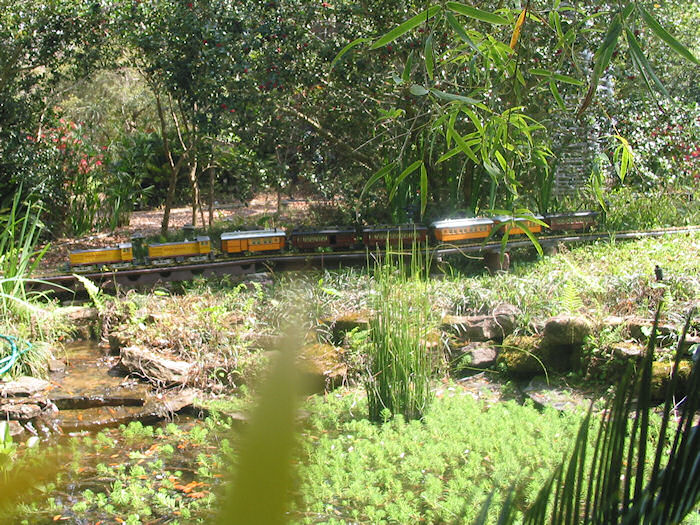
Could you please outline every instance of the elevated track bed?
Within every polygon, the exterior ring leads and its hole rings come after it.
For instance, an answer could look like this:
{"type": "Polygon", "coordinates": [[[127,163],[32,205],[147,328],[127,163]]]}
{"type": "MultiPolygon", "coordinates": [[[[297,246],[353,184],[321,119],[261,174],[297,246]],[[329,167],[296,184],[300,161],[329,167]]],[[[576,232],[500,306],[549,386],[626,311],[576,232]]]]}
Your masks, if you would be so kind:
{"type": "MultiPolygon", "coordinates": [[[[80,272],[80,274],[104,288],[127,288],[152,287],[159,283],[188,281],[199,277],[209,278],[227,275],[242,276],[269,271],[306,271],[316,269],[345,267],[366,264],[368,253],[364,250],[300,254],[294,253],[274,254],[270,253],[194,263],[182,263],[163,266],[138,266],[101,272],[80,272]]],[[[700,225],[656,230],[606,233],[580,233],[568,235],[540,236],[537,241],[544,247],[555,247],[560,244],[571,244],[593,242],[603,240],[629,240],[678,234],[700,231],[700,225]]],[[[51,291],[59,295],[73,292],[83,286],[73,274],[40,276],[30,282],[31,290],[43,292],[51,291]]],[[[438,261],[444,256],[464,254],[487,254],[501,251],[502,244],[500,240],[488,242],[478,242],[454,245],[446,244],[431,248],[431,252],[438,261]]],[[[526,237],[519,237],[506,242],[506,251],[532,246],[532,242],[526,237]]],[[[403,252],[410,257],[410,252],[403,252]]]]}

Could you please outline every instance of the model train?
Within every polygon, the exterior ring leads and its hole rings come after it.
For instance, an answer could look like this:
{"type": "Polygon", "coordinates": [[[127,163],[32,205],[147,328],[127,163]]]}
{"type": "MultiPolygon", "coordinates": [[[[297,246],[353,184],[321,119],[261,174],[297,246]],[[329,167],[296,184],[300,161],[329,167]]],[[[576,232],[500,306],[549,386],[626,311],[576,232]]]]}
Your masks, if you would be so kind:
{"type": "MultiPolygon", "coordinates": [[[[426,243],[429,237],[435,244],[475,242],[497,234],[510,236],[526,234],[526,230],[533,234],[541,233],[544,227],[555,232],[588,230],[595,225],[598,213],[590,211],[544,215],[533,215],[520,217],[504,216],[451,219],[433,222],[429,227],[417,224],[409,224],[390,226],[367,226],[358,231],[351,228],[330,228],[287,231],[276,229],[227,232],[220,235],[220,256],[238,256],[291,250],[299,252],[308,252],[323,249],[337,251],[359,249],[381,249],[390,246],[409,246],[413,243],[426,243]]],[[[205,260],[215,258],[209,236],[199,236],[191,240],[143,245],[141,238],[133,237],[131,243],[123,243],[115,247],[71,251],[70,256],[70,266],[77,268],[92,266],[110,266],[117,267],[135,264],[166,264],[174,262],[205,260]]]]}

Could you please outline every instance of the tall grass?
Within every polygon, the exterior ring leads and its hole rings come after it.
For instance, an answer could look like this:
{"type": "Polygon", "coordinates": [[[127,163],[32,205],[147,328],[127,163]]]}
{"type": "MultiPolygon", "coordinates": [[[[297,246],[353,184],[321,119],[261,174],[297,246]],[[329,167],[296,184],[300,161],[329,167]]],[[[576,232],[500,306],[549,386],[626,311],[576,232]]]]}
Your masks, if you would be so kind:
{"type": "Polygon", "coordinates": [[[37,252],[36,247],[43,226],[40,220],[40,209],[34,204],[25,205],[22,213],[21,188],[15,194],[11,202],[10,208],[0,212],[0,311],[5,319],[12,314],[22,316],[32,309],[26,286],[28,280],[48,247],[47,246],[37,252]]]}
{"type": "Polygon", "coordinates": [[[428,291],[428,279],[429,259],[427,253],[414,244],[410,258],[410,264],[407,268],[401,249],[396,253],[387,248],[385,254],[375,260],[374,267],[375,292],[372,302],[373,315],[370,321],[370,340],[368,360],[368,374],[365,384],[368,400],[369,418],[374,421],[385,420],[399,413],[408,419],[421,418],[432,397],[429,383],[433,369],[433,360],[429,351],[429,338],[431,330],[431,304],[428,291]]]}

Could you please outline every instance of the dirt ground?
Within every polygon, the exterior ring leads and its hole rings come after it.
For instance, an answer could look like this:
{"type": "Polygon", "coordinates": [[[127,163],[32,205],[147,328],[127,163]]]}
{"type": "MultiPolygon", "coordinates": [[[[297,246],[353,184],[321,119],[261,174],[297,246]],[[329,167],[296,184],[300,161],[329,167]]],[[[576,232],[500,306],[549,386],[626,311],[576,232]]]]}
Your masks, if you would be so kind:
{"type": "MultiPolygon", "coordinates": [[[[147,236],[159,234],[164,209],[151,210],[134,212],[131,216],[129,225],[111,232],[97,232],[78,238],[60,238],[51,242],[49,249],[41,260],[38,273],[45,275],[55,273],[63,273],[62,267],[67,263],[69,251],[115,246],[123,242],[128,242],[133,234],[138,233],[147,236]]],[[[247,206],[239,203],[216,205],[214,211],[214,222],[243,218],[252,225],[258,217],[277,213],[277,198],[275,194],[259,194],[247,206]]],[[[283,220],[303,215],[311,202],[303,199],[284,199],[282,203],[279,218],[283,220]]],[[[169,225],[170,230],[176,230],[191,222],[191,207],[180,207],[171,210],[169,225]]],[[[208,221],[208,209],[204,209],[204,219],[208,221]]],[[[201,226],[199,212],[196,226],[201,226]]]]}

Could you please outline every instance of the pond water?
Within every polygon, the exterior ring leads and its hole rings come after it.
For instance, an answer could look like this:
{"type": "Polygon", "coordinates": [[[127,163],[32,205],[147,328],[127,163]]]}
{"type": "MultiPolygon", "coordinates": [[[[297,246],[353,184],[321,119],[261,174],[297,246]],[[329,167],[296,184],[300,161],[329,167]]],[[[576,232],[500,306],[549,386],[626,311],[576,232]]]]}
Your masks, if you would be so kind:
{"type": "MultiPolygon", "coordinates": [[[[129,523],[163,523],[178,520],[187,523],[207,515],[213,497],[212,489],[220,484],[222,467],[220,451],[228,451],[228,425],[218,418],[199,418],[189,414],[173,414],[165,420],[155,408],[163,396],[136,379],[126,376],[117,364],[118,358],[109,356],[94,344],[69,345],[61,359],[65,366],[55,366],[50,378],[53,388],[49,395],[60,410],[36,425],[45,437],[34,451],[18,448],[14,460],[16,471],[38,466],[46,471],[48,483],[42,477],[15,508],[17,514],[6,523],[111,523],[123,521],[129,523]]],[[[11,468],[3,471],[0,464],[0,475],[17,475],[11,468]]]]}

